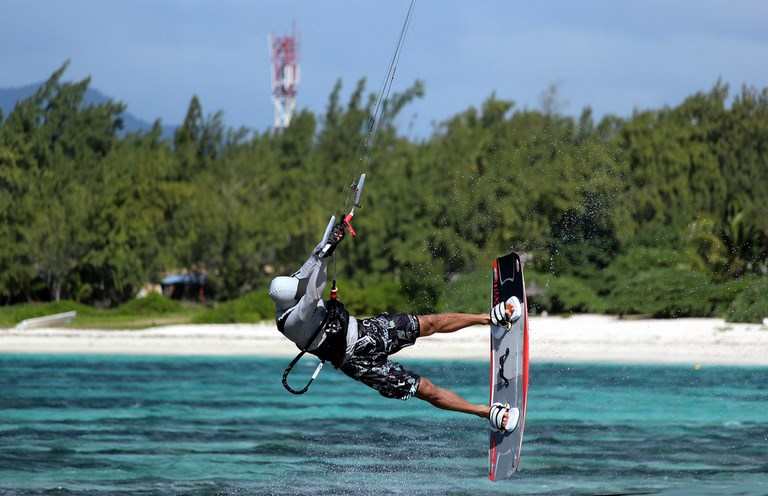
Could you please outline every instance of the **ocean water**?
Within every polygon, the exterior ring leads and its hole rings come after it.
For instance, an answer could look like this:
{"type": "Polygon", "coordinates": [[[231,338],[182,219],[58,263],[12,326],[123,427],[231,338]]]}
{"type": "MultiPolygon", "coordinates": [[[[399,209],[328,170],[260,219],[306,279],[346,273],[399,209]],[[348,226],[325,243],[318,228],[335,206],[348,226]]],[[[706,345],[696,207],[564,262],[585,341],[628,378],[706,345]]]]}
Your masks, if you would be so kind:
{"type": "MultiPolygon", "coordinates": [[[[768,368],[622,366],[536,363],[532,365],[528,415],[521,470],[513,480],[494,482],[487,481],[487,422],[481,419],[437,410],[418,400],[390,401],[328,367],[305,396],[297,397],[283,391],[280,381],[286,359],[92,356],[0,355],[0,494],[67,494],[314,495],[359,494],[368,495],[607,494],[733,494],[768,495],[768,368]]],[[[407,361],[407,366],[477,402],[487,402],[487,364],[463,361],[407,361]]],[[[313,370],[312,359],[305,359],[291,378],[298,384],[313,370]]]]}

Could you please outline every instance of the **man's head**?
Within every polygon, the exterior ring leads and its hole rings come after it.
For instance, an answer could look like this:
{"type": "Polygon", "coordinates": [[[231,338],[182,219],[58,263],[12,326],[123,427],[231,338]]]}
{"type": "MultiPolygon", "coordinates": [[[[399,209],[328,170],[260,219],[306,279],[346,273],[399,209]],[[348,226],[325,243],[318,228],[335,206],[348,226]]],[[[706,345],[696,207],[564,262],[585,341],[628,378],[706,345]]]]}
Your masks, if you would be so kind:
{"type": "Polygon", "coordinates": [[[273,279],[271,282],[269,290],[269,295],[272,299],[279,310],[284,310],[295,305],[300,296],[299,294],[299,281],[297,278],[289,276],[280,276],[273,279]]]}

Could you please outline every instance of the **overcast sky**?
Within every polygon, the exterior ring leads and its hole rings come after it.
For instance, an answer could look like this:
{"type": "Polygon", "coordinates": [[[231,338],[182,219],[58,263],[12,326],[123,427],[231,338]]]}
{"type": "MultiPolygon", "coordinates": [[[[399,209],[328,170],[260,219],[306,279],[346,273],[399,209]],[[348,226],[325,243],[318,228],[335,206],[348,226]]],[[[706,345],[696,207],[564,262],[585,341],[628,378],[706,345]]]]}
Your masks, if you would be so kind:
{"type": "MultiPolygon", "coordinates": [[[[568,113],[577,114],[584,105],[591,105],[599,116],[609,112],[627,116],[633,109],[675,104],[692,92],[710,88],[719,77],[737,88],[743,83],[768,87],[768,3],[764,0],[705,0],[472,1],[418,0],[396,79],[393,92],[421,78],[426,84],[426,99],[408,108],[402,123],[414,122],[413,134],[424,135],[437,122],[472,105],[478,105],[492,92],[523,107],[536,107],[546,85],[556,82],[568,113]]],[[[199,95],[206,113],[223,109],[227,125],[264,129],[272,123],[266,34],[286,34],[295,20],[301,39],[302,84],[299,90],[299,106],[322,112],[335,79],[341,78],[348,89],[359,77],[368,77],[375,91],[385,73],[409,0],[369,1],[331,0],[130,0],[0,0],[0,87],[18,86],[45,79],[64,60],[71,59],[68,80],[92,75],[94,87],[126,103],[130,112],[148,121],[158,117],[168,124],[181,122],[191,95],[199,95]]]]}

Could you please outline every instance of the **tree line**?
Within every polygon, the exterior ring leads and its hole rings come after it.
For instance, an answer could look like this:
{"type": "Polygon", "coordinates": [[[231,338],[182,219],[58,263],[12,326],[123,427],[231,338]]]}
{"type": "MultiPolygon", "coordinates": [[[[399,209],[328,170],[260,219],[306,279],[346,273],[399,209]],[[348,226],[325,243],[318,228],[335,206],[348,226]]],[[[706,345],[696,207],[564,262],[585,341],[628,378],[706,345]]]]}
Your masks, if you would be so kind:
{"type": "Polygon", "coordinates": [[[398,132],[396,117],[415,99],[425,95],[420,81],[388,100],[378,132],[367,145],[366,128],[376,102],[361,79],[343,102],[341,81],[334,86],[323,114],[301,110],[286,130],[261,132],[226,127],[222,112],[206,114],[198,97],[192,97],[184,120],[171,141],[162,140],[159,120],[149,132],[121,133],[123,103],[84,104],[83,98],[90,81],[62,82],[66,64],[0,122],[0,301],[5,303],[67,299],[110,307],[133,298],[143,284],[157,281],[167,272],[183,270],[206,272],[216,299],[224,300],[264,289],[273,275],[293,272],[318,240],[331,213],[341,214],[350,184],[362,170],[369,174],[363,204],[355,220],[360,236],[342,243],[332,270],[347,287],[349,297],[363,310],[393,309],[429,311],[450,305],[472,307],[487,304],[487,272],[491,258],[512,249],[526,253],[538,309],[557,311],[603,311],[679,315],[720,314],[742,292],[764,284],[768,270],[768,90],[743,87],[735,94],[719,81],[710,90],[694,93],[677,106],[637,111],[625,118],[610,115],[596,120],[588,107],[576,118],[558,112],[550,97],[540,109],[526,109],[492,95],[478,108],[471,107],[441,123],[427,139],[409,139],[398,132]],[[670,292],[692,301],[675,308],[630,303],[669,299],[670,292]]]}

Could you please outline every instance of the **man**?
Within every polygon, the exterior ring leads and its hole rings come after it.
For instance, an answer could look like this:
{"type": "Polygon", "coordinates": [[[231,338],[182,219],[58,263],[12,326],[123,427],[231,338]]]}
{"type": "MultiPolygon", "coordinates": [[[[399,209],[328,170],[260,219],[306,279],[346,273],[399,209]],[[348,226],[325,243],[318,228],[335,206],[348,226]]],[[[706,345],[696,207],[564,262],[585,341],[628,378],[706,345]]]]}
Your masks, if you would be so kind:
{"type": "Polygon", "coordinates": [[[332,298],[324,302],[322,295],[327,279],[327,265],[329,258],[346,233],[344,224],[338,224],[314,250],[309,258],[296,273],[289,277],[281,276],[272,280],[269,293],[275,304],[278,329],[301,349],[331,363],[344,373],[376,390],[385,397],[405,400],[413,396],[426,401],[439,408],[476,415],[488,419],[493,429],[510,432],[518,427],[519,409],[497,403],[490,406],[473,404],[453,392],[435,385],[428,379],[407,370],[401,365],[388,359],[389,355],[415,343],[416,339],[438,333],[454,332],[472,325],[505,325],[519,319],[523,312],[520,302],[515,296],[495,306],[489,314],[473,314],[451,313],[431,315],[384,314],[369,318],[360,319],[350,316],[332,292],[332,298]]]}

